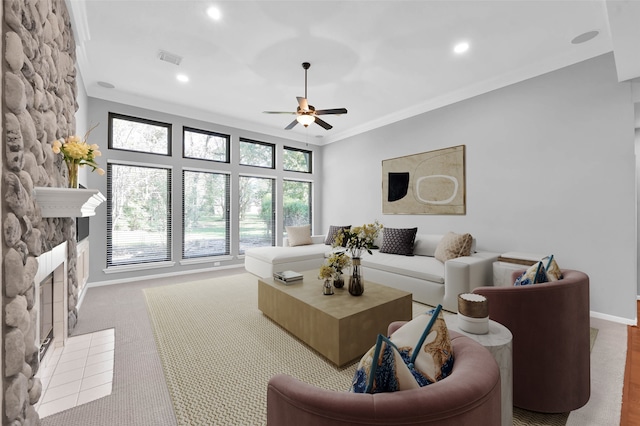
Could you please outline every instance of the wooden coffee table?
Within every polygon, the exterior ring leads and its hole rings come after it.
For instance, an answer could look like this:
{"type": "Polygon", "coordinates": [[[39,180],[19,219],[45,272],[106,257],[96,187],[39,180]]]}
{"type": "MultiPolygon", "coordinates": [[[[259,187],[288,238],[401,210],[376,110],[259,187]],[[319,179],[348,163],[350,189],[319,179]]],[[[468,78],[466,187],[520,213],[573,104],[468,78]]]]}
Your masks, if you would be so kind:
{"type": "Polygon", "coordinates": [[[304,275],[304,279],[288,286],[270,278],[258,279],[258,308],[267,316],[338,366],[342,366],[360,357],[375,344],[378,334],[386,335],[389,323],[399,320],[412,320],[412,294],[407,292],[371,282],[365,280],[365,290],[363,295],[355,297],[348,294],[348,276],[344,289],[334,289],[334,295],[327,296],[323,295],[323,281],[317,278],[318,270],[300,272],[304,275]]]}

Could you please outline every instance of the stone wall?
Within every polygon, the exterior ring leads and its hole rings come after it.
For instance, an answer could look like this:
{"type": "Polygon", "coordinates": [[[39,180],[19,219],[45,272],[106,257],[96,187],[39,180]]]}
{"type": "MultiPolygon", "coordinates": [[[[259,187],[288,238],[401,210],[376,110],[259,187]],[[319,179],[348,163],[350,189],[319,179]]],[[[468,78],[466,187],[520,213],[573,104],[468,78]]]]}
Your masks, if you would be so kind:
{"type": "Polygon", "coordinates": [[[39,366],[38,348],[35,343],[37,306],[34,306],[39,283],[33,282],[38,267],[36,257],[64,241],[68,241],[69,329],[74,328],[77,318],[77,300],[75,224],[72,218],[42,218],[34,197],[33,188],[37,186],[66,187],[66,168],[60,155],[55,155],[52,150],[52,141],[75,134],[76,90],[75,45],[68,12],[64,0],[3,0],[3,45],[4,59],[2,63],[3,88],[2,123],[3,130],[2,203],[3,259],[3,391],[3,424],[12,426],[41,424],[34,407],[41,394],[41,383],[34,376],[39,366]]]}

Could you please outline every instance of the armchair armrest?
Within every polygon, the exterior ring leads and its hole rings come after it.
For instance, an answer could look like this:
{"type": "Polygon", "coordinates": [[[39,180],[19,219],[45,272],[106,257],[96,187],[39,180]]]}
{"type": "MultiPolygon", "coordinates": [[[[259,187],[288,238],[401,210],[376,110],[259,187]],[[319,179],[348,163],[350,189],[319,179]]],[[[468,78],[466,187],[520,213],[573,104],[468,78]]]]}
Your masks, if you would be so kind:
{"type": "Polygon", "coordinates": [[[499,257],[499,253],[485,252],[478,252],[470,256],[461,257],[449,260],[445,262],[445,290],[443,300],[443,308],[452,312],[457,312],[457,298],[459,294],[472,292],[477,287],[489,285],[492,283],[493,263],[499,257]]]}

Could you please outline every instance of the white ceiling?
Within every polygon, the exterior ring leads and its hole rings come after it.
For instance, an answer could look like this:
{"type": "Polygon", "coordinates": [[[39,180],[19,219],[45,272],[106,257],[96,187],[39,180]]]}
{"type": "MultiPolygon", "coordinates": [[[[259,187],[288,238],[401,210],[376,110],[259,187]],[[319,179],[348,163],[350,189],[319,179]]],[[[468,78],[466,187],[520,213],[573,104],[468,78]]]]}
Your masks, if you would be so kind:
{"type": "Polygon", "coordinates": [[[66,0],[71,10],[78,51],[78,65],[89,96],[177,114],[226,125],[316,144],[325,144],[612,51],[612,44],[605,1],[526,1],[522,0],[476,1],[312,1],[66,0]],[[264,110],[295,111],[297,96],[304,96],[304,60],[312,63],[308,73],[308,101],[318,109],[346,107],[347,115],[322,117],[335,127],[328,131],[314,124],[305,129],[300,125],[289,131],[282,130],[295,116],[262,114],[264,110]],[[159,49],[184,57],[179,66],[158,60],[159,49]],[[571,44],[573,38],[592,29],[601,32],[595,39],[582,44],[571,44]],[[461,40],[469,41],[470,49],[465,55],[455,55],[451,48],[461,40]],[[210,4],[218,6],[223,18],[214,22],[205,13],[210,4]],[[176,81],[176,73],[186,73],[191,80],[187,84],[176,81]],[[97,82],[113,83],[114,89],[102,88],[97,82]]]}

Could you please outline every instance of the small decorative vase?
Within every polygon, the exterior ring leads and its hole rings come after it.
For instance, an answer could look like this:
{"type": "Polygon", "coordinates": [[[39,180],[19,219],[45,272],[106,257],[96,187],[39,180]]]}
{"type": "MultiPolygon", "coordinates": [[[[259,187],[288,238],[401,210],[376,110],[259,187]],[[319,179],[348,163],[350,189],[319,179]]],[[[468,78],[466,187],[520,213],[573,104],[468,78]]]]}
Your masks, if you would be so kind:
{"type": "Polygon", "coordinates": [[[360,263],[361,258],[352,258],[352,271],[351,275],[349,279],[349,285],[348,290],[351,295],[355,296],[359,296],[363,294],[364,290],[364,282],[362,274],[362,267],[360,263]]]}
{"type": "Polygon", "coordinates": [[[78,174],[79,164],[71,161],[67,161],[66,163],[68,170],[69,189],[70,188],[78,188],[78,174]]]}
{"type": "Polygon", "coordinates": [[[331,281],[330,279],[325,279],[324,281],[323,290],[323,294],[326,295],[332,295],[334,294],[331,281]]]}
{"type": "Polygon", "coordinates": [[[342,272],[340,272],[335,274],[333,284],[335,288],[343,288],[344,286],[344,281],[343,277],[342,272]]]}

